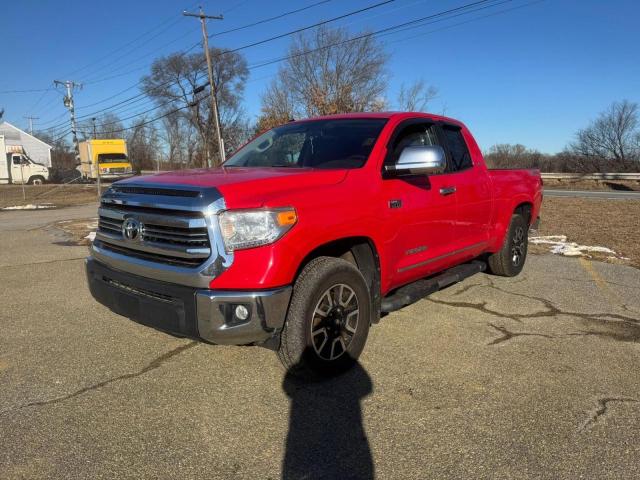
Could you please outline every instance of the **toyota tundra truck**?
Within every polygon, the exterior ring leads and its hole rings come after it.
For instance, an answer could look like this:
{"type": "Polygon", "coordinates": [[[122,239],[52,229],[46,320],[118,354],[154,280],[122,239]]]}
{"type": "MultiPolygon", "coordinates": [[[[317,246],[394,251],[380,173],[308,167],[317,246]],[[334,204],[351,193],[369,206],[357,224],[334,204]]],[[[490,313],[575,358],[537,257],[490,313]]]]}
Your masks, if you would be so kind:
{"type": "Polygon", "coordinates": [[[312,374],[333,374],[348,369],[363,351],[370,327],[387,314],[482,270],[509,277],[519,274],[526,260],[528,230],[538,219],[542,198],[542,182],[538,170],[489,170],[470,131],[459,120],[422,113],[364,113],[329,116],[291,122],[265,132],[242,147],[219,168],[176,171],[116,182],[103,194],[99,209],[99,225],[85,268],[92,297],[118,314],[160,330],[214,344],[261,345],[275,350],[284,365],[312,374]]]}

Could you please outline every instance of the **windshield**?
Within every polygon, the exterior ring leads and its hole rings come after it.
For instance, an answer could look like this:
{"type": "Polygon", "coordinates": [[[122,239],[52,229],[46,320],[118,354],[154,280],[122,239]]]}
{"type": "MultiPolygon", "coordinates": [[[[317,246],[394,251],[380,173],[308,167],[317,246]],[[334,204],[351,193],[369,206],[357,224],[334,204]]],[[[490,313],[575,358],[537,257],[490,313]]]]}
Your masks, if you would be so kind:
{"type": "Polygon", "coordinates": [[[224,167],[309,167],[323,169],[350,169],[363,167],[387,119],[332,119],[294,123],[278,127],[266,132],[249,143],[226,162],[224,167]]]}
{"type": "Polygon", "coordinates": [[[110,153],[106,154],[98,154],[98,163],[127,163],[128,161],[127,156],[123,153],[110,153]]]}

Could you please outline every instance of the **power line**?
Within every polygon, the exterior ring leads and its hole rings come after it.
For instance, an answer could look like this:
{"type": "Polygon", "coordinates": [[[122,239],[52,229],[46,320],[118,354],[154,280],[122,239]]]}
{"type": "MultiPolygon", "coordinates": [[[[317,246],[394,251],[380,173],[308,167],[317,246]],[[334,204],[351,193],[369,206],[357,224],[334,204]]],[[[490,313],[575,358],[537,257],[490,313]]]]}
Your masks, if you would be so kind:
{"type": "Polygon", "coordinates": [[[6,90],[0,91],[0,94],[13,94],[30,93],[45,92],[50,89],[48,88],[45,88],[41,89],[34,89],[14,90],[6,90]]]}
{"type": "MultiPolygon", "coordinates": [[[[307,6],[289,11],[281,14],[227,30],[216,33],[208,36],[211,38],[238,31],[280,19],[293,14],[301,12],[322,4],[327,3],[334,0],[324,0],[307,6]]],[[[116,67],[116,71],[121,70],[131,65],[138,63],[138,61],[149,57],[158,51],[177,41],[185,37],[186,34],[158,48],[153,51],[139,57],[132,61],[116,67]]],[[[125,73],[113,75],[102,78],[91,78],[83,82],[86,84],[99,83],[130,74],[134,71],[140,70],[148,68],[148,66],[142,66],[133,70],[129,70],[125,73]]],[[[200,41],[180,53],[186,54],[200,45],[200,41]]],[[[106,69],[101,66],[100,70],[106,69]]]]}
{"type": "MultiPolygon", "coordinates": [[[[496,1],[494,0],[480,0],[474,2],[426,16],[398,24],[375,31],[359,35],[345,40],[291,55],[284,56],[258,64],[250,66],[249,69],[251,70],[294,58],[330,48],[370,37],[378,36],[396,29],[415,24],[420,24],[430,19],[433,19],[447,15],[451,13],[463,10],[467,10],[471,7],[496,1]]],[[[469,10],[464,14],[473,13],[477,10],[469,10]]],[[[502,0],[508,2],[513,0],[502,0]]]]}
{"type": "MultiPolygon", "coordinates": [[[[334,0],[323,0],[313,4],[290,11],[265,19],[237,27],[212,34],[209,38],[217,37],[226,34],[238,31],[259,25],[280,19],[315,7],[330,2],[334,0]]],[[[227,13],[226,11],[222,13],[227,13]]]]}
{"type": "MultiPolygon", "coordinates": [[[[494,0],[481,0],[412,20],[404,22],[372,32],[347,39],[343,41],[298,53],[297,54],[285,56],[255,65],[249,67],[250,70],[300,56],[307,55],[314,52],[344,44],[368,37],[401,32],[410,29],[405,27],[417,28],[453,18],[511,2],[513,0],[504,0],[497,2],[494,0]],[[449,15],[449,16],[443,19],[438,18],[449,15]]],[[[167,112],[157,117],[147,121],[137,127],[152,123],[184,109],[191,107],[194,103],[191,103],[167,112]]],[[[544,1],[545,0],[538,0],[533,2],[523,5],[466,21],[458,24],[465,24],[479,19],[513,10],[544,1]]],[[[161,105],[143,112],[142,115],[166,105],[170,102],[161,105]]],[[[117,130],[116,132],[129,130],[137,126],[133,126],[117,130]]],[[[195,102],[199,102],[211,95],[208,92],[207,96],[200,98],[195,102]]],[[[134,115],[126,119],[138,117],[141,115],[134,115]]],[[[455,25],[442,28],[451,28],[455,25]]],[[[428,34],[431,32],[426,32],[421,35],[428,34]]]]}
{"type": "MultiPolygon", "coordinates": [[[[496,1],[494,0],[481,0],[458,7],[450,9],[409,21],[401,23],[396,25],[358,36],[339,42],[292,55],[285,56],[280,58],[249,67],[250,70],[300,56],[307,55],[314,52],[344,44],[368,37],[377,35],[410,25],[418,24],[429,20],[463,10],[467,10],[472,7],[496,1]]],[[[138,115],[133,115],[123,120],[127,120],[142,115],[166,105],[172,102],[167,102],[159,106],[157,106],[145,111],[138,115]]],[[[465,14],[474,13],[478,9],[465,12],[465,14]]],[[[174,111],[178,111],[188,107],[187,105],[174,111]]],[[[166,114],[158,117],[158,119],[166,117],[166,114]]],[[[512,0],[503,0],[501,3],[507,2],[512,0]]],[[[172,110],[169,114],[174,112],[172,110]]]]}
{"type": "MultiPolygon", "coordinates": [[[[225,55],[263,44],[298,33],[345,18],[394,2],[396,0],[384,0],[384,1],[328,19],[300,28],[246,45],[229,50],[225,50],[218,54],[213,56],[215,60],[225,55]]],[[[133,100],[137,98],[147,96],[144,92],[133,96],[116,104],[85,115],[84,117],[89,117],[123,103],[133,100]]],[[[99,81],[104,81],[121,76],[123,74],[118,74],[99,81]]],[[[177,83],[170,81],[162,85],[166,86],[177,83]]],[[[196,47],[192,47],[186,52],[180,52],[184,54],[196,47]]],[[[140,85],[143,81],[138,81],[135,85],[140,85]]],[[[140,68],[148,68],[146,65],[140,68]]],[[[265,19],[267,22],[269,19],[265,19]]]]}
{"type": "MultiPolygon", "coordinates": [[[[209,36],[209,38],[217,37],[226,34],[242,30],[263,24],[277,20],[315,7],[324,4],[329,3],[334,0],[322,0],[309,5],[293,10],[251,23],[230,29],[218,32],[209,36]]],[[[135,84],[115,94],[100,101],[77,108],[80,110],[103,103],[116,97],[138,86],[138,84],[135,84]]],[[[420,0],[423,1],[427,0],[420,0]]]]}
{"type": "MultiPolygon", "coordinates": [[[[366,11],[397,1],[395,0],[384,0],[382,2],[344,14],[339,16],[281,34],[246,45],[232,49],[224,51],[216,56],[216,58],[222,55],[233,53],[242,50],[260,45],[283,38],[342,19],[366,11]]],[[[85,84],[92,84],[99,83],[121,77],[130,75],[134,72],[149,68],[146,65],[131,69],[124,73],[115,74],[104,78],[92,80],[85,80],[85,84]]],[[[199,42],[185,51],[181,52],[183,54],[187,53],[197,47],[199,42]]],[[[130,66],[128,64],[121,67],[130,66]]]]}
{"type": "MultiPolygon", "coordinates": [[[[106,59],[122,51],[135,44],[139,40],[160,28],[167,23],[170,22],[170,24],[155,35],[146,40],[142,45],[146,45],[151,40],[156,38],[181,20],[177,19],[173,15],[167,18],[159,24],[153,27],[137,37],[106,54],[102,55],[100,59],[85,65],[68,74],[70,76],[87,69],[88,67],[102,63],[106,59]]],[[[193,8],[198,3],[195,3],[189,8],[193,8]]],[[[101,69],[105,66],[101,67],[101,69]]]]}

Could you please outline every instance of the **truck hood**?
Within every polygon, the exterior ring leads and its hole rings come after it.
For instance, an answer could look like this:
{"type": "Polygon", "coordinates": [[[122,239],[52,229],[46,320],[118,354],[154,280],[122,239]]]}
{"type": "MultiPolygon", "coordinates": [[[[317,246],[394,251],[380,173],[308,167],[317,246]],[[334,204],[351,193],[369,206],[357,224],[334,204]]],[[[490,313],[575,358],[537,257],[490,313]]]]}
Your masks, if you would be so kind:
{"type": "Polygon", "coordinates": [[[323,170],[308,168],[287,168],[267,167],[263,168],[253,167],[249,168],[235,167],[228,168],[220,167],[211,169],[196,169],[167,172],[141,177],[135,177],[117,182],[119,184],[130,184],[143,185],[147,184],[180,186],[215,187],[222,193],[228,208],[252,208],[267,205],[272,198],[299,191],[310,190],[315,188],[338,184],[344,180],[348,170],[323,170]]]}

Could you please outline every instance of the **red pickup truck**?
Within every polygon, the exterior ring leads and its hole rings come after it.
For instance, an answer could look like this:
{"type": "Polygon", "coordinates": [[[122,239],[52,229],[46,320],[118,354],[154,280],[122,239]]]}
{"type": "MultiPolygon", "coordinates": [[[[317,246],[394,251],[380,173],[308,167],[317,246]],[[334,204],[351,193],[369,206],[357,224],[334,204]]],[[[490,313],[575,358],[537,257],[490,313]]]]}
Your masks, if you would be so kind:
{"type": "Polygon", "coordinates": [[[463,124],[450,118],[419,113],[367,113],[330,116],[292,122],[265,132],[241,148],[220,168],[171,172],[115,182],[102,197],[99,212],[99,227],[85,267],[92,296],[115,312],[161,330],[218,344],[258,344],[274,349],[285,366],[313,372],[334,373],[348,368],[362,352],[369,330],[384,314],[401,308],[437,290],[483,270],[502,276],[517,276],[526,261],[528,229],[538,218],[542,197],[542,181],[537,170],[489,170],[473,137],[463,124]]]}

